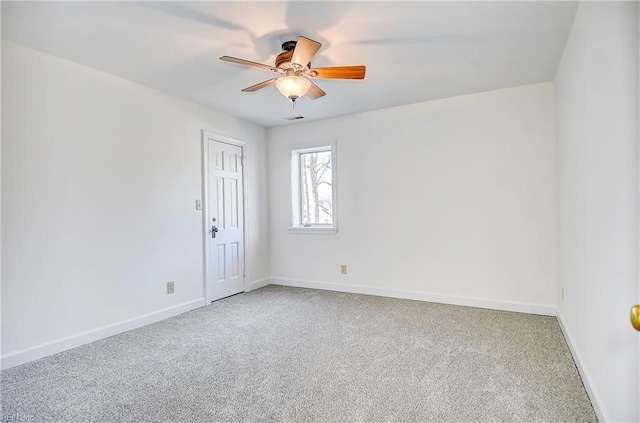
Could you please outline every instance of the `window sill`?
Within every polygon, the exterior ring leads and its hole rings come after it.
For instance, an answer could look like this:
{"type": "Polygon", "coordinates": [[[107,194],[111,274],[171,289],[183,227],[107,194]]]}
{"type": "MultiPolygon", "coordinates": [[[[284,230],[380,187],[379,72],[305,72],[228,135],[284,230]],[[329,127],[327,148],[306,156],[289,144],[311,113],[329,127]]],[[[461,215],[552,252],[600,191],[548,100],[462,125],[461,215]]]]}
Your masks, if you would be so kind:
{"type": "Polygon", "coordinates": [[[324,228],[302,227],[291,227],[287,230],[291,233],[298,234],[306,234],[327,235],[333,235],[337,233],[337,228],[324,228]]]}

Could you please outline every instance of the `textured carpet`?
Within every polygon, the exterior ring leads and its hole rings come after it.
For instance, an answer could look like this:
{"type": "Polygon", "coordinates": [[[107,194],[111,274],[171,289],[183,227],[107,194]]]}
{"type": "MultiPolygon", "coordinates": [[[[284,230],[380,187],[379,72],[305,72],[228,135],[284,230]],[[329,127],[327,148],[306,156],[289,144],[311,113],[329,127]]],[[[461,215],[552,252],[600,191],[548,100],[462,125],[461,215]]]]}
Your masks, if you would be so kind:
{"type": "Polygon", "coordinates": [[[90,422],[287,421],[353,422],[396,421],[400,422],[519,421],[597,421],[574,364],[555,318],[370,296],[271,286],[225,299],[204,308],[8,370],[1,372],[2,415],[34,416],[31,421],[90,422]]]}

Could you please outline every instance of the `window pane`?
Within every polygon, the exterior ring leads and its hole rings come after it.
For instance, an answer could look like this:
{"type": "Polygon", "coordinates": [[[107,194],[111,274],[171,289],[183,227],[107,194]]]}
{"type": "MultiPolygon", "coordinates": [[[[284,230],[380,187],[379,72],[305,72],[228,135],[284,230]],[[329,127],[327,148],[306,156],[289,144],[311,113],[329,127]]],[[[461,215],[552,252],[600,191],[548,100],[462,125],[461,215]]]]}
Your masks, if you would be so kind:
{"type": "Polygon", "coordinates": [[[300,153],[300,186],[301,222],[303,226],[318,225],[332,225],[332,215],[332,158],[331,151],[325,151],[305,153],[300,153]]]}

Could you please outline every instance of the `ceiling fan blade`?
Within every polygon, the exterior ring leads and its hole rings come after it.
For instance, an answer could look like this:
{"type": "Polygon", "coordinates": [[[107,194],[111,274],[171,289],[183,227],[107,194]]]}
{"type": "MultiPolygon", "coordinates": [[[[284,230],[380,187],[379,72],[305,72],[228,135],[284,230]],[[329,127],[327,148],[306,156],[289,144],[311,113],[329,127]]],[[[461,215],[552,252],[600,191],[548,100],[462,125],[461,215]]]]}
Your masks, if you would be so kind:
{"type": "Polygon", "coordinates": [[[277,68],[267,65],[238,58],[227,56],[221,56],[220,60],[224,61],[238,64],[248,66],[254,67],[262,69],[267,70],[278,72],[277,68]]]}
{"type": "Polygon", "coordinates": [[[302,36],[300,36],[297,41],[291,60],[291,63],[295,63],[301,65],[299,66],[305,67],[309,64],[311,60],[316,54],[321,47],[321,43],[312,40],[302,36]]]}
{"type": "Polygon", "coordinates": [[[311,71],[316,73],[315,77],[318,78],[346,79],[364,79],[366,70],[366,66],[346,66],[342,67],[336,67],[320,68],[312,69],[311,71]]]}
{"type": "Polygon", "coordinates": [[[311,85],[307,93],[308,97],[314,100],[323,96],[327,94],[319,87],[314,83],[311,80],[311,85]]]}
{"type": "Polygon", "coordinates": [[[273,78],[254,85],[243,89],[240,91],[245,92],[254,92],[261,89],[269,86],[274,84],[277,78],[273,78]]]}

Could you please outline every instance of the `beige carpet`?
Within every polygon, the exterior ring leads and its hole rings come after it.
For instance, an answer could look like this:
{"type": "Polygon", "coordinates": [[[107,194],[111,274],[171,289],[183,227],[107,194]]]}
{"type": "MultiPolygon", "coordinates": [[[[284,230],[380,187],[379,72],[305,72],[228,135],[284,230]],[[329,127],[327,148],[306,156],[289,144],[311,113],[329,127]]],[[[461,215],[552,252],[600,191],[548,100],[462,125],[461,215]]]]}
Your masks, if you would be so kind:
{"type": "Polygon", "coordinates": [[[555,318],[396,299],[304,289],[271,286],[246,294],[237,295],[192,312],[2,372],[1,377],[2,415],[34,416],[31,421],[88,422],[201,422],[218,421],[419,422],[558,421],[589,422],[597,420],[555,318]]]}

